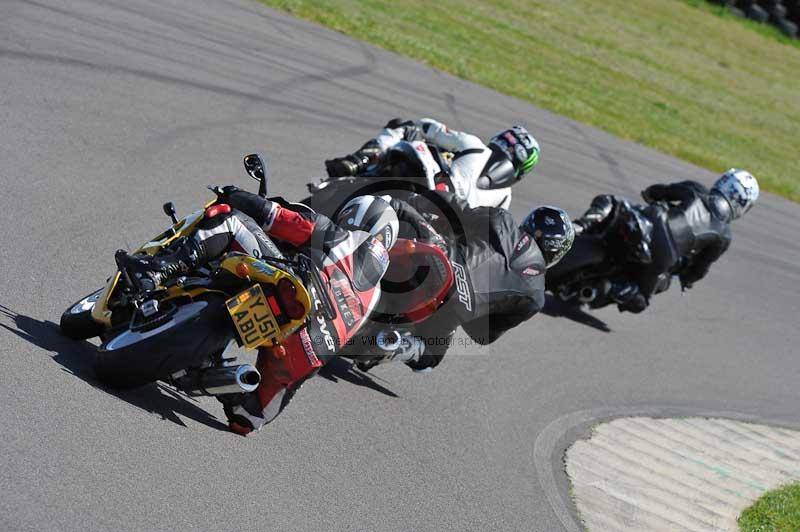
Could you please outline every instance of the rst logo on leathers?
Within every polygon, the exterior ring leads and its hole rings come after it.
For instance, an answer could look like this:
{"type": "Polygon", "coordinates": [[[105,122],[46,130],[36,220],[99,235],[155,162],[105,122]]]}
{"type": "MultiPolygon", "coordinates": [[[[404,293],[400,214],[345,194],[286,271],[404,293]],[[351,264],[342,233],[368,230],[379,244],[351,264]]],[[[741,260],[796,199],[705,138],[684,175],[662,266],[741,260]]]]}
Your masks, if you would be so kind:
{"type": "Polygon", "coordinates": [[[471,296],[468,285],[466,272],[463,266],[453,261],[452,264],[455,276],[456,287],[460,302],[465,306],[466,310],[472,311],[472,305],[471,296]]]}

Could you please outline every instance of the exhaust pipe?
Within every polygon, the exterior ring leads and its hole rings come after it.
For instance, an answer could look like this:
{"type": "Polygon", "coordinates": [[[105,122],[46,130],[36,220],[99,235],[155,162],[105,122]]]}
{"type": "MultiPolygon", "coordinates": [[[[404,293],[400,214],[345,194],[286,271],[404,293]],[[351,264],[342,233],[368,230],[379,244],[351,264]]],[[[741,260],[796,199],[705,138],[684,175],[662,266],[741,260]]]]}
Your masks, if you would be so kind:
{"type": "Polygon", "coordinates": [[[261,377],[256,368],[249,364],[205,369],[182,376],[180,380],[184,382],[188,381],[187,386],[180,386],[188,395],[198,396],[203,395],[219,395],[254,392],[259,385],[261,377]]]}
{"type": "Polygon", "coordinates": [[[365,372],[378,365],[390,362],[395,360],[396,351],[402,346],[402,338],[400,333],[393,329],[387,329],[376,333],[374,346],[371,346],[366,356],[361,356],[353,358],[357,366],[360,370],[365,372]]]}
{"type": "Polygon", "coordinates": [[[578,299],[583,303],[587,303],[591,302],[595,299],[597,295],[597,289],[591,286],[583,286],[579,291],[579,295],[578,299]]]}
{"type": "Polygon", "coordinates": [[[398,331],[390,329],[379,332],[376,338],[376,344],[379,349],[388,353],[392,353],[398,349],[401,345],[401,337],[398,331]]]}

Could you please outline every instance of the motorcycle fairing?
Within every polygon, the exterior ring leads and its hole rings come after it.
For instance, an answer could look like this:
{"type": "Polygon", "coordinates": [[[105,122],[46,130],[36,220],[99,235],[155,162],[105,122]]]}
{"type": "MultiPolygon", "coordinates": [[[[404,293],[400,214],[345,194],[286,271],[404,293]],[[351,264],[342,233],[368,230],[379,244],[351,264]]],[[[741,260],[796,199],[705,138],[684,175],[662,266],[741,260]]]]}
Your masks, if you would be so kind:
{"type": "MultiPolygon", "coordinates": [[[[180,220],[174,225],[139,248],[135,253],[145,253],[152,255],[169,246],[173,241],[190,234],[204,217],[205,209],[192,213],[180,220]]],[[[109,280],[93,308],[91,314],[92,319],[106,327],[111,327],[111,312],[108,308],[108,302],[121,277],[120,272],[116,272],[109,280]]],[[[214,201],[208,203],[206,207],[210,206],[214,201]]]]}
{"type": "MultiPolygon", "coordinates": [[[[248,255],[237,253],[229,253],[222,258],[220,267],[240,277],[237,267],[242,263],[246,265],[249,276],[255,282],[277,285],[278,281],[285,278],[294,284],[296,292],[296,300],[303,305],[305,312],[302,318],[289,320],[281,326],[281,340],[290,335],[302,326],[311,308],[311,301],[305,286],[291,273],[248,255]]],[[[193,212],[139,248],[135,253],[145,253],[153,255],[166,248],[177,239],[190,235],[204,218],[206,209],[216,201],[211,201],[201,210],[193,212]]],[[[108,281],[93,308],[91,314],[93,319],[107,328],[111,327],[111,311],[108,307],[109,301],[121,278],[121,272],[116,272],[108,281]]],[[[177,285],[168,286],[166,300],[187,296],[194,299],[205,292],[218,292],[214,289],[196,286],[184,288],[177,285]]]]}
{"type": "MultiPolygon", "coordinates": [[[[430,190],[434,190],[436,185],[434,178],[442,170],[438,163],[436,162],[427,145],[424,141],[401,141],[387,151],[386,156],[387,162],[391,162],[395,158],[404,160],[410,167],[408,170],[410,176],[424,176],[427,182],[427,185],[430,190]]],[[[407,176],[395,176],[398,177],[409,177],[407,176]]]]}

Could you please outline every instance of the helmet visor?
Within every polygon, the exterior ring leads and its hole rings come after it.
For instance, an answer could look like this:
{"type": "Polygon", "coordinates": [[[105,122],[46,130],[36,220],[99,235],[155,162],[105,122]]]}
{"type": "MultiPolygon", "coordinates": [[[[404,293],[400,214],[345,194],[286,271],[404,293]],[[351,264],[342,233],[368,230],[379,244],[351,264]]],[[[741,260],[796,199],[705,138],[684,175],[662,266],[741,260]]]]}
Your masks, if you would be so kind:
{"type": "Polygon", "coordinates": [[[389,262],[388,253],[383,245],[374,238],[366,241],[357,248],[353,256],[353,283],[356,289],[360,291],[367,291],[378,285],[386,272],[388,268],[389,262]]]}
{"type": "Polygon", "coordinates": [[[572,240],[562,235],[551,237],[541,237],[538,241],[548,268],[552,267],[562,259],[572,247],[572,240]]]}

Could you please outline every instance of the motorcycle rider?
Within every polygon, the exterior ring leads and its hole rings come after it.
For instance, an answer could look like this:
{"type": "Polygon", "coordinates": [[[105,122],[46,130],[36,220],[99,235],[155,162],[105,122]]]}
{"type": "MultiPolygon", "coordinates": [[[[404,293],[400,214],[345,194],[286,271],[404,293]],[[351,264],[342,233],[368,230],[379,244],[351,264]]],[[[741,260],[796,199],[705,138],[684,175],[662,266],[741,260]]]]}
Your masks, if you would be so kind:
{"type": "MultiPolygon", "coordinates": [[[[450,180],[457,197],[467,201],[473,208],[481,205],[480,189],[507,190],[498,204],[489,205],[509,208],[511,195],[510,187],[532,171],[538,162],[540,149],[538,142],[523,126],[515,126],[498,133],[490,139],[488,145],[476,136],[463,132],[452,130],[442,123],[430,118],[424,118],[415,122],[396,118],[389,121],[374,139],[370,140],[353,154],[324,161],[329,177],[353,176],[363,172],[369,165],[381,161],[390,149],[401,141],[423,140],[454,155],[450,165],[450,180]]],[[[398,177],[411,175],[400,170],[395,170],[398,177]]]]}
{"type": "Polygon", "coordinates": [[[574,237],[574,229],[566,211],[555,207],[543,206],[535,209],[518,225],[509,211],[495,207],[472,207],[450,192],[428,191],[422,194],[413,195],[406,201],[394,198],[390,202],[400,221],[402,237],[429,241],[443,247],[451,262],[455,275],[454,287],[448,300],[432,317],[416,327],[413,334],[404,336],[401,345],[386,357],[394,361],[402,361],[417,371],[435,367],[440,363],[452,341],[455,330],[460,325],[471,339],[481,345],[491,344],[507,331],[529,319],[542,309],[545,301],[545,270],[558,262],[571,247],[574,237]]]}
{"type": "MultiPolygon", "coordinates": [[[[759,196],[759,186],[755,177],[747,171],[733,168],[720,176],[709,190],[699,182],[689,180],[676,183],[651,185],[641,193],[648,206],[642,212],[653,222],[652,239],[652,260],[649,264],[635,268],[630,277],[612,280],[609,294],[621,311],[641,312],[648,306],[650,297],[667,289],[672,275],[678,275],[683,289],[690,288],[707,274],[711,266],[729,247],[731,240],[730,224],[750,210],[759,196]]],[[[580,219],[574,221],[578,234],[602,231],[610,222],[621,199],[610,195],[602,195],[594,198],[590,207],[580,219]]]]}
{"type": "MultiPolygon", "coordinates": [[[[216,205],[208,210],[206,216],[192,236],[164,256],[134,256],[129,259],[140,282],[157,286],[165,280],[189,271],[229,251],[237,251],[257,256],[282,256],[265,234],[288,245],[309,256],[319,268],[326,283],[335,314],[332,320],[325,319],[320,311],[311,315],[305,328],[287,338],[278,349],[259,349],[256,366],[263,379],[253,393],[220,396],[232,431],[244,435],[259,429],[279,414],[302,383],[320,367],[336,356],[338,351],[361,328],[380,293],[379,283],[389,264],[388,251],[397,239],[398,223],[396,214],[385,200],[371,196],[361,196],[353,199],[343,208],[336,222],[313,212],[297,210],[289,203],[269,200],[234,187],[224,187],[216,205]]],[[[316,311],[322,307],[321,296],[311,286],[309,291],[316,311]]]]}

